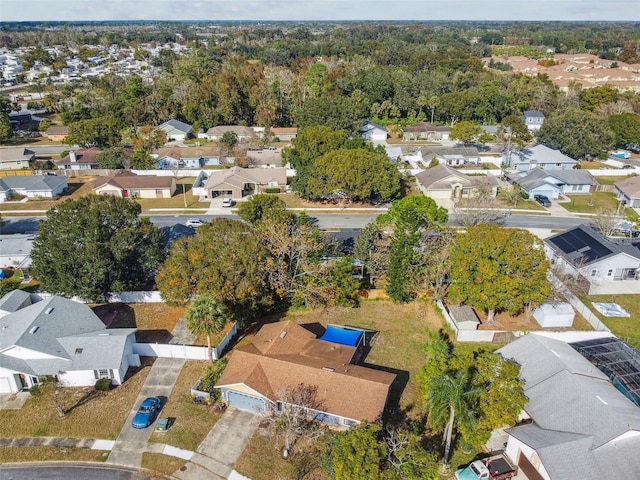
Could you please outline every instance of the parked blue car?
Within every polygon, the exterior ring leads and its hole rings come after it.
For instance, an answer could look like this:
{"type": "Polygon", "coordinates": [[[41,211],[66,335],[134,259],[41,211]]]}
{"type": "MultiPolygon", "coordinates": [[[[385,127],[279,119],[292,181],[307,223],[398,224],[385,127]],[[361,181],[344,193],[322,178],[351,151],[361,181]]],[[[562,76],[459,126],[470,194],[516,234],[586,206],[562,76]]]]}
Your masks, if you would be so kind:
{"type": "Polygon", "coordinates": [[[161,402],[159,398],[155,397],[149,397],[143,401],[132,421],[133,428],[140,429],[146,428],[148,426],[152,423],[161,406],[161,402]]]}

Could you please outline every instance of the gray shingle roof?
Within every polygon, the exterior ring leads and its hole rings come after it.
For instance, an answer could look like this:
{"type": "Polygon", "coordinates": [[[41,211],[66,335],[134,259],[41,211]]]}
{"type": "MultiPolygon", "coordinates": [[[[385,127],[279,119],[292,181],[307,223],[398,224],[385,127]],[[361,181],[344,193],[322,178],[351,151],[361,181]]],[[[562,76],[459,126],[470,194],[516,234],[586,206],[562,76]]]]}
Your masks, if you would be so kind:
{"type": "Polygon", "coordinates": [[[0,299],[0,311],[10,313],[17,311],[25,305],[31,303],[31,294],[23,290],[18,289],[8,293],[0,299]]]}
{"type": "Polygon", "coordinates": [[[60,177],[53,175],[32,175],[30,176],[8,176],[0,178],[0,190],[5,191],[20,189],[24,189],[32,191],[52,191],[61,186],[62,185],[66,185],[66,177],[60,177]]]}
{"type": "Polygon", "coordinates": [[[598,480],[604,478],[636,478],[640,463],[637,453],[640,449],[640,437],[631,434],[640,430],[640,409],[615,388],[606,376],[567,343],[535,334],[529,334],[497,350],[504,357],[513,359],[521,365],[521,377],[525,382],[524,388],[528,401],[525,410],[534,422],[507,430],[510,435],[535,449],[551,479],[565,479],[598,480]]]}
{"type": "Polygon", "coordinates": [[[106,329],[104,324],[87,305],[56,296],[52,296],[16,311],[0,319],[0,351],[18,347],[40,353],[37,358],[20,358],[0,353],[0,367],[31,374],[40,375],[56,374],[61,371],[120,368],[126,339],[136,329],[106,329]],[[82,349],[81,355],[77,350],[82,349]]]}
{"type": "Polygon", "coordinates": [[[183,122],[173,119],[171,119],[159,125],[158,128],[166,131],[169,130],[176,130],[186,134],[190,132],[192,128],[192,126],[183,122]]]}
{"type": "Polygon", "coordinates": [[[564,164],[576,164],[577,161],[565,155],[560,151],[541,144],[535,146],[527,148],[521,151],[513,151],[511,154],[511,161],[517,163],[531,163],[533,160],[539,164],[553,164],[557,163],[564,164]]]}

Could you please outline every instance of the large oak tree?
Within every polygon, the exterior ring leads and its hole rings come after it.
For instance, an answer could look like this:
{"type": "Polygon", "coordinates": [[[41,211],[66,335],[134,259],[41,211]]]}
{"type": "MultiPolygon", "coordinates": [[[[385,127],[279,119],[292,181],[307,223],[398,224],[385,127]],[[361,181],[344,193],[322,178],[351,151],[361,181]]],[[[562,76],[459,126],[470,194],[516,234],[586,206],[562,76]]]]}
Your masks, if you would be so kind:
{"type": "Polygon", "coordinates": [[[166,255],[161,243],[161,234],[148,218],[140,218],[141,206],[131,200],[110,196],[87,195],[76,200],[68,200],[48,211],[47,218],[40,226],[40,232],[35,240],[31,256],[33,260],[33,274],[39,280],[44,291],[70,297],[76,295],[90,301],[106,300],[110,292],[140,289],[152,278],[156,269],[166,255]]]}
{"type": "Polygon", "coordinates": [[[169,257],[159,270],[156,279],[162,298],[169,304],[184,304],[196,295],[209,295],[214,297],[225,306],[237,321],[244,322],[252,320],[258,313],[271,308],[274,299],[268,276],[269,253],[260,238],[248,224],[235,220],[215,219],[212,223],[199,227],[194,236],[183,238],[173,243],[169,257]]]}
{"type": "Polygon", "coordinates": [[[458,235],[450,254],[451,269],[449,295],[452,300],[466,303],[488,312],[488,324],[493,322],[496,311],[506,311],[514,315],[535,304],[540,303],[550,294],[550,286],[545,276],[549,266],[540,240],[526,230],[500,227],[495,225],[484,224],[468,228],[465,233],[458,235]]]}

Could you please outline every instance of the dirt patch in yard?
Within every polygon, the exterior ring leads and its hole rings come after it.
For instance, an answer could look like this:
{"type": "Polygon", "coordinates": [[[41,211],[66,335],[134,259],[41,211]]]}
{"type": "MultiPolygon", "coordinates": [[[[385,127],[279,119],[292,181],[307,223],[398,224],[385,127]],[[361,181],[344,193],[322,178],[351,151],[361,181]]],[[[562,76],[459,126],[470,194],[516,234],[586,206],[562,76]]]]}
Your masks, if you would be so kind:
{"type": "Polygon", "coordinates": [[[113,304],[92,305],[93,312],[110,328],[137,328],[136,338],[138,342],[148,343],[163,342],[167,340],[180,317],[184,316],[185,307],[171,307],[163,303],[149,303],[127,304],[113,303],[113,304]]]}
{"type": "Polygon", "coordinates": [[[552,331],[593,330],[593,328],[586,320],[583,316],[576,312],[572,327],[561,327],[543,328],[532,316],[528,321],[524,313],[517,315],[511,315],[506,312],[497,313],[492,324],[487,323],[487,316],[486,312],[475,310],[481,322],[478,330],[494,330],[521,331],[525,330],[530,331],[552,331]]]}

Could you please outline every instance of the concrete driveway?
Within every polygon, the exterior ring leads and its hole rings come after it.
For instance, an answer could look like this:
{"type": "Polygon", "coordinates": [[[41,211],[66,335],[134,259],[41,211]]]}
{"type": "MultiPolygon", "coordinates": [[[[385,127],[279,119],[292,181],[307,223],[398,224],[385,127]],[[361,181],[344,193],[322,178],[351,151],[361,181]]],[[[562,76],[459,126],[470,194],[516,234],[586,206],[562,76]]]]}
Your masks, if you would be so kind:
{"type": "Polygon", "coordinates": [[[169,396],[184,364],[185,359],[165,358],[157,358],[154,363],[142,388],[107,460],[108,463],[137,467],[141,467],[142,454],[153,431],[158,418],[162,416],[162,410],[156,417],[153,423],[145,429],[135,429],[131,426],[131,422],[139,406],[146,397],[160,397],[164,404],[169,396]]]}
{"type": "Polygon", "coordinates": [[[199,446],[191,461],[178,471],[173,474],[174,477],[184,480],[199,480],[203,478],[230,478],[235,474],[237,479],[237,473],[233,472],[232,468],[244,450],[262,419],[260,415],[230,407],[223,415],[214,426],[205,439],[199,446]]]}

